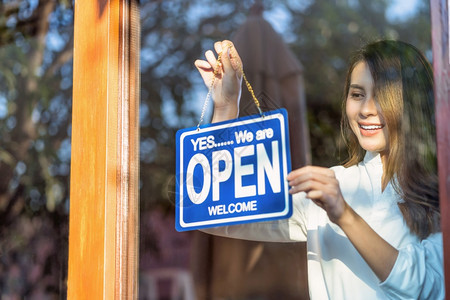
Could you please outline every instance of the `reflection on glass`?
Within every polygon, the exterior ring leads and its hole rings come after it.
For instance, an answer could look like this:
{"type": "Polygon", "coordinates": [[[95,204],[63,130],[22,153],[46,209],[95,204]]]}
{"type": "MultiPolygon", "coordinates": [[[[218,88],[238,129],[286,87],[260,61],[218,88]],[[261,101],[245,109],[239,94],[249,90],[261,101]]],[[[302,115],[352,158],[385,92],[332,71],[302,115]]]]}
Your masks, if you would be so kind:
{"type": "Polygon", "coordinates": [[[68,234],[71,113],[72,84],[73,10],[71,1],[2,1],[0,7],[0,111],[0,299],[36,299],[65,298],[66,292],[68,234]]]}
{"type": "MultiPolygon", "coordinates": [[[[292,51],[302,66],[312,160],[315,165],[332,166],[344,160],[345,147],[340,138],[341,99],[347,61],[351,52],[365,42],[379,38],[397,38],[415,45],[430,57],[431,40],[428,2],[412,3],[402,11],[395,5],[379,0],[341,1],[284,1],[261,1],[262,7],[253,6],[255,1],[145,1],[141,2],[142,37],[141,54],[141,155],[140,195],[141,199],[140,278],[140,298],[145,299],[162,299],[177,295],[184,299],[308,299],[305,264],[305,248],[303,243],[286,244],[251,242],[210,236],[197,231],[177,233],[174,226],[175,133],[177,129],[196,126],[207,91],[193,64],[217,40],[232,39],[243,24],[261,13],[292,51]]],[[[275,103],[282,96],[268,94],[269,88],[263,86],[256,93],[275,103]]],[[[243,64],[252,85],[257,85],[256,80],[243,64]]],[[[211,102],[205,120],[211,117],[211,102]]],[[[243,49],[251,53],[256,53],[255,49],[243,49]]]]}

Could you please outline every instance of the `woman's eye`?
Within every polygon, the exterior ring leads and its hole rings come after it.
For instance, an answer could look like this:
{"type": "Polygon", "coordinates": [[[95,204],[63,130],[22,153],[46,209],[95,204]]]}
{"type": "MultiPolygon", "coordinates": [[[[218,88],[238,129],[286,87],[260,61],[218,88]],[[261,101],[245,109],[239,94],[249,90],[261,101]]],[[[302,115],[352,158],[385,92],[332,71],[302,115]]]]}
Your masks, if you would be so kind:
{"type": "Polygon", "coordinates": [[[362,99],[364,96],[364,94],[357,92],[352,92],[351,95],[352,98],[357,99],[362,99]]]}

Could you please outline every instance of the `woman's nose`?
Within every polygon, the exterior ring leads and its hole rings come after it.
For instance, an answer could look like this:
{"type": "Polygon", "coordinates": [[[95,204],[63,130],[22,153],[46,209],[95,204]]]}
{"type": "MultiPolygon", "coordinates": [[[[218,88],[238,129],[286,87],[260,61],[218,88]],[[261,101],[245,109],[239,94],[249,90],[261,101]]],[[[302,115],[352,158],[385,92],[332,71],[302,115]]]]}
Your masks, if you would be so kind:
{"type": "Polygon", "coordinates": [[[363,101],[361,103],[361,112],[360,110],[361,115],[366,116],[377,115],[377,107],[375,101],[373,97],[368,97],[363,101]]]}

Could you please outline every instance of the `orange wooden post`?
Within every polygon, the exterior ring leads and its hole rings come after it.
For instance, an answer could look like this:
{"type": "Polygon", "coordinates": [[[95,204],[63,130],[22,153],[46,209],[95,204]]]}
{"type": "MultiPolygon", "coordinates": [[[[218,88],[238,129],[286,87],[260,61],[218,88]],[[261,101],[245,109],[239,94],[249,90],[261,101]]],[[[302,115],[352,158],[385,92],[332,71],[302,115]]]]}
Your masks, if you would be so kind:
{"type": "Polygon", "coordinates": [[[73,100],[71,182],[70,191],[69,263],[68,280],[68,299],[138,299],[138,219],[139,215],[138,200],[138,156],[139,128],[138,124],[139,84],[139,14],[136,0],[77,0],[75,6],[73,100]]]}
{"type": "Polygon", "coordinates": [[[446,299],[450,299],[450,198],[450,161],[449,157],[450,141],[450,128],[448,124],[450,116],[450,85],[449,81],[450,77],[449,44],[449,17],[447,1],[440,1],[430,0],[431,9],[432,29],[433,62],[435,85],[436,114],[437,147],[438,155],[439,187],[440,197],[441,223],[444,242],[444,259],[446,299]]]}

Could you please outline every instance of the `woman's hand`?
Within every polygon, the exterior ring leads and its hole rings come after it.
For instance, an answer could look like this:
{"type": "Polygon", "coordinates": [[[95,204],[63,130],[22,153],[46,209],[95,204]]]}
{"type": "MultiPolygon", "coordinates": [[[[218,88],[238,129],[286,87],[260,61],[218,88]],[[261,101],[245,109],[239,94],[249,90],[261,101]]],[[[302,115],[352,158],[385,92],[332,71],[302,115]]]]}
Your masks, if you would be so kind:
{"type": "Polygon", "coordinates": [[[307,198],[311,199],[314,203],[324,209],[327,213],[330,220],[340,226],[345,212],[347,212],[349,207],[342,196],[338,181],[333,170],[326,168],[311,166],[307,166],[296,170],[295,170],[288,174],[287,178],[291,187],[290,192],[292,194],[300,192],[305,192],[307,198]]]}
{"type": "Polygon", "coordinates": [[[200,73],[207,87],[210,88],[212,83],[212,95],[214,102],[214,111],[213,122],[226,120],[237,117],[239,110],[239,101],[241,92],[242,74],[241,75],[242,62],[232,42],[227,40],[216,42],[214,46],[215,51],[220,55],[220,64],[213,51],[209,50],[205,53],[206,60],[196,60],[195,65],[200,73]]]}

